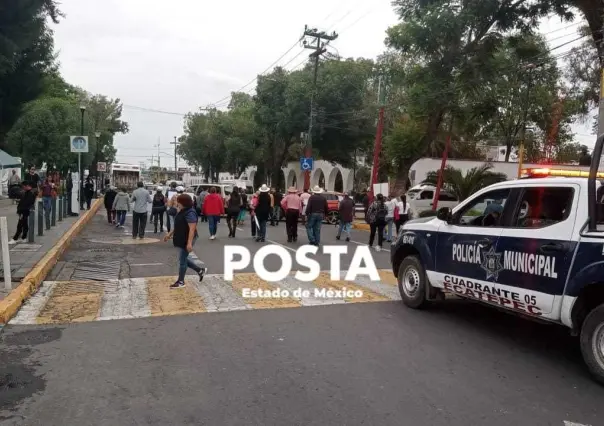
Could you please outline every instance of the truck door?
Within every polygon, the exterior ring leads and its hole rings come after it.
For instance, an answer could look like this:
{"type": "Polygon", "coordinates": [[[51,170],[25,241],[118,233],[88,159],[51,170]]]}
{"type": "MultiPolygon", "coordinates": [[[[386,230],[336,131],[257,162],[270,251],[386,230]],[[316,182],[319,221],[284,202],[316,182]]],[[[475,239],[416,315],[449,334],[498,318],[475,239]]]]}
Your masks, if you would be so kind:
{"type": "Polygon", "coordinates": [[[578,201],[580,187],[575,184],[559,184],[551,186],[529,186],[522,188],[510,225],[504,231],[497,244],[497,252],[502,255],[503,269],[499,275],[501,290],[507,292],[505,296],[511,303],[507,307],[531,315],[558,320],[559,310],[555,303],[561,303],[563,293],[576,243],[571,241],[577,212],[576,206],[578,201]]]}
{"type": "Polygon", "coordinates": [[[503,229],[501,224],[505,209],[509,209],[507,201],[511,191],[508,187],[489,191],[477,196],[466,203],[454,214],[451,224],[443,222],[438,231],[435,268],[437,273],[431,280],[433,284],[458,293],[466,292],[465,287],[469,279],[471,287],[474,280],[497,280],[500,267],[500,263],[493,254],[503,229]],[[458,285],[462,279],[464,286],[458,285]]]}

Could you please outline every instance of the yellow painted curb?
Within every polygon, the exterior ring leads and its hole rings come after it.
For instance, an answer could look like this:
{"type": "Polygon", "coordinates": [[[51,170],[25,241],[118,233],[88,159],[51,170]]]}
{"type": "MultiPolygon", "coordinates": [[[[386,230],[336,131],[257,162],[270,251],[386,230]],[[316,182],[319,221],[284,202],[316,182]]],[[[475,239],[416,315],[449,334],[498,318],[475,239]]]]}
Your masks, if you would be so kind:
{"type": "Polygon", "coordinates": [[[57,262],[60,257],[70,244],[73,239],[97,212],[103,203],[103,199],[98,199],[93,204],[90,210],[85,211],[64,235],[60,239],[55,245],[32,269],[24,278],[20,284],[4,299],[0,303],[0,325],[6,324],[18,311],[25,300],[35,293],[47,275],[57,262]]]}
{"type": "Polygon", "coordinates": [[[353,222],[352,225],[353,229],[361,230],[370,231],[370,227],[369,224],[362,222],[353,222]]]}

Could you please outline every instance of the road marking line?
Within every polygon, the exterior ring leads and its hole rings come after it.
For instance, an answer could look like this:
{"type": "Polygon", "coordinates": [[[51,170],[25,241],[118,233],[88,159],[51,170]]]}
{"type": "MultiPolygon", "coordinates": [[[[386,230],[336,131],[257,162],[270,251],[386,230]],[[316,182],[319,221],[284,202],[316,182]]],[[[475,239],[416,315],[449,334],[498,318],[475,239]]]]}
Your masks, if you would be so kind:
{"type": "Polygon", "coordinates": [[[292,293],[298,290],[307,291],[311,294],[309,297],[304,296],[297,298],[303,306],[317,306],[324,305],[343,304],[347,302],[342,298],[319,298],[315,297],[315,290],[318,288],[310,282],[305,282],[295,279],[293,275],[291,275],[279,283],[281,288],[288,290],[292,293]]]}
{"type": "Polygon", "coordinates": [[[138,266],[136,267],[143,266],[159,266],[164,264],[162,263],[140,263],[138,264],[129,264],[129,266],[138,266]]]}
{"type": "Polygon", "coordinates": [[[239,293],[236,292],[225,280],[215,276],[208,276],[204,277],[203,282],[199,282],[198,277],[186,277],[186,281],[187,285],[192,285],[203,299],[207,312],[217,312],[252,309],[250,305],[246,303],[239,293]]]}
{"type": "Polygon", "coordinates": [[[274,283],[269,283],[261,279],[254,273],[242,273],[234,275],[231,285],[234,290],[238,292],[246,303],[253,309],[287,308],[298,307],[302,307],[299,301],[292,297],[288,298],[272,298],[268,297],[264,298],[259,297],[251,298],[253,297],[247,298],[243,296],[244,289],[248,289],[252,291],[260,290],[265,291],[271,291],[279,289],[281,288],[274,283]]]}
{"type": "Polygon", "coordinates": [[[51,281],[47,281],[42,284],[37,293],[28,300],[25,303],[14,318],[10,322],[11,324],[24,325],[37,323],[37,318],[49,299],[57,282],[51,281]]]}
{"type": "Polygon", "coordinates": [[[122,319],[147,317],[151,315],[151,310],[149,306],[146,283],[144,278],[132,278],[119,281],[115,290],[105,291],[102,298],[101,308],[98,320],[122,319]]]}
{"type": "MultiPolygon", "coordinates": [[[[354,243],[358,245],[369,246],[367,243],[363,243],[351,240],[350,242],[354,243]]],[[[381,251],[390,252],[390,250],[383,248],[382,247],[381,251]]]]}
{"type": "Polygon", "coordinates": [[[330,273],[322,272],[314,282],[315,286],[322,289],[333,290],[342,290],[344,289],[352,291],[356,291],[358,290],[362,292],[362,297],[346,297],[344,298],[347,303],[372,302],[381,301],[388,301],[391,299],[375,292],[374,292],[369,289],[361,287],[352,282],[341,280],[337,281],[331,280],[330,273]]]}

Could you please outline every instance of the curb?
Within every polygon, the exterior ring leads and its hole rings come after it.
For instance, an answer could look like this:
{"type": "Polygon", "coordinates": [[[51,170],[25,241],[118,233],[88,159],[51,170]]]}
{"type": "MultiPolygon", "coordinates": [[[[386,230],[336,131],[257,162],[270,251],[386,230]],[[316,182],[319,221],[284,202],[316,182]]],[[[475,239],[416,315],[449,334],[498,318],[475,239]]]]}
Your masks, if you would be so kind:
{"type": "Polygon", "coordinates": [[[57,263],[58,259],[68,247],[74,237],[78,235],[83,228],[97,212],[103,203],[103,199],[98,199],[93,204],[90,210],[84,212],[65,234],[63,235],[55,245],[32,269],[23,279],[21,283],[16,288],[11,291],[7,297],[0,302],[0,327],[8,323],[17,312],[21,306],[31,295],[35,293],[52,268],[57,263]]]}
{"type": "Polygon", "coordinates": [[[361,222],[353,222],[352,227],[354,229],[361,230],[370,231],[370,227],[369,224],[361,222]]]}

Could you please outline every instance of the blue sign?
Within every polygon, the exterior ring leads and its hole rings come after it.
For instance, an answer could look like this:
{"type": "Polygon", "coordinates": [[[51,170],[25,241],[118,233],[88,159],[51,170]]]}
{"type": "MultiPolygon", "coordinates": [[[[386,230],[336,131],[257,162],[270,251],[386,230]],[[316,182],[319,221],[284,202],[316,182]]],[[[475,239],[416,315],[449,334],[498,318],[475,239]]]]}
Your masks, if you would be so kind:
{"type": "Polygon", "coordinates": [[[302,157],[301,159],[300,157],[300,166],[302,171],[309,171],[313,170],[313,158],[306,158],[302,157]]]}
{"type": "Polygon", "coordinates": [[[76,153],[87,153],[88,151],[88,140],[87,136],[71,136],[70,138],[71,152],[76,153]]]}

